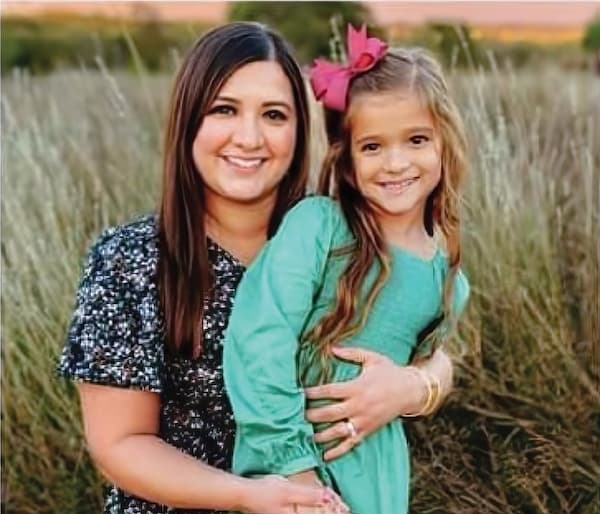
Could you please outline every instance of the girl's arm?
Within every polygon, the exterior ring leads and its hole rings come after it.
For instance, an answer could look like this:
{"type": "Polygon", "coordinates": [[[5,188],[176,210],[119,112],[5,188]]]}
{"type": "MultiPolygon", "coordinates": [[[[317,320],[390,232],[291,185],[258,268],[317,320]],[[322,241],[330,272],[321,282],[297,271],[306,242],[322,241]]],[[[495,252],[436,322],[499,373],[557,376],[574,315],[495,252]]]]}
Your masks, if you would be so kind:
{"type": "Polygon", "coordinates": [[[228,395],[231,401],[237,425],[236,443],[233,464],[234,472],[244,475],[258,475],[272,473],[291,475],[320,467],[321,455],[315,444],[312,425],[305,419],[305,394],[298,381],[296,358],[300,336],[313,307],[313,299],[321,284],[322,274],[332,242],[335,206],[331,200],[323,198],[310,198],[303,201],[288,213],[277,233],[264,248],[248,270],[239,286],[224,343],[224,374],[228,395]]]}
{"type": "Polygon", "coordinates": [[[79,387],[86,438],[91,456],[103,474],[112,482],[132,495],[172,507],[184,509],[207,509],[230,510],[261,514],[293,514],[296,505],[316,507],[326,505],[331,495],[321,487],[294,484],[279,477],[268,477],[256,480],[244,479],[210,466],[168,444],[158,436],[159,424],[160,396],[155,393],[93,384],[81,383],[79,387]]]}

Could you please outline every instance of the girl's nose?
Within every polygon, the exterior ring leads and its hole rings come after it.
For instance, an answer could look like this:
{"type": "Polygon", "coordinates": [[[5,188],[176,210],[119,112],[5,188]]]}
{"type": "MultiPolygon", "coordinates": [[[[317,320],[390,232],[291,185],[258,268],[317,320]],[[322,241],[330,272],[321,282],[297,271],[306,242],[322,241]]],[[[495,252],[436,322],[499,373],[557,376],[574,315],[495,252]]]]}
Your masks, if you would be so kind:
{"type": "Polygon", "coordinates": [[[386,171],[393,173],[401,173],[407,170],[410,166],[410,160],[408,156],[405,152],[400,149],[390,149],[387,155],[386,164],[386,171]]]}
{"type": "Polygon", "coordinates": [[[240,119],[233,132],[232,138],[232,142],[236,145],[246,150],[251,150],[259,148],[264,144],[264,137],[258,120],[253,116],[247,116],[240,119]]]}

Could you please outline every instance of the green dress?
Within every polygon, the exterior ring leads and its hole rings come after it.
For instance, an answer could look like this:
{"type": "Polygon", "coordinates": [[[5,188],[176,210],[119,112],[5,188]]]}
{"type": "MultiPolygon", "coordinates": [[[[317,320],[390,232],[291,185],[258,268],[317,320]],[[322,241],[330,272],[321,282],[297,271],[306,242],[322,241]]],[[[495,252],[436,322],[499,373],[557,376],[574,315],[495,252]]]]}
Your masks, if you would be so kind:
{"type": "MultiPolygon", "coordinates": [[[[237,425],[232,471],[245,476],[272,474],[288,475],[314,468],[322,480],[339,492],[354,514],[402,514],[408,512],[409,480],[409,453],[401,419],[394,420],[370,435],[348,453],[330,462],[322,461],[323,446],[313,442],[313,434],[325,425],[314,426],[305,420],[305,408],[325,403],[307,401],[298,380],[297,367],[307,363],[307,351],[298,351],[300,336],[330,310],[335,300],[336,288],[348,257],[331,256],[331,251],[352,242],[352,236],[338,203],[326,197],[309,197],[293,208],[284,219],[278,232],[267,244],[246,272],[237,292],[224,343],[224,378],[237,425]]],[[[392,269],[371,310],[364,328],[358,334],[340,343],[345,346],[360,347],[384,354],[401,366],[407,364],[416,345],[418,334],[441,313],[441,294],[448,261],[439,248],[432,260],[425,260],[399,248],[391,247],[392,269]]],[[[360,373],[359,365],[334,359],[331,377],[334,382],[349,381],[360,373]]],[[[455,282],[453,308],[455,313],[462,311],[468,296],[468,284],[463,274],[459,273],[455,282]]]]}

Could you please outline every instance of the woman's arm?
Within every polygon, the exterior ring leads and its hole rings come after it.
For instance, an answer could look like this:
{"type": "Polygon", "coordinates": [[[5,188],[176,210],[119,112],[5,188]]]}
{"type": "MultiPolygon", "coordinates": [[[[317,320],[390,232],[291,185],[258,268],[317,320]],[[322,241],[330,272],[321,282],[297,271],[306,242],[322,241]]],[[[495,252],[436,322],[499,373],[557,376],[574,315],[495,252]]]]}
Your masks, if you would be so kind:
{"type": "MultiPolygon", "coordinates": [[[[398,366],[390,359],[377,353],[362,349],[348,348],[335,348],[334,352],[340,358],[362,364],[362,372],[357,378],[348,382],[329,384],[306,389],[306,397],[312,399],[337,399],[336,403],[323,407],[307,410],[307,419],[313,423],[330,422],[335,424],[315,435],[316,442],[324,442],[340,439],[339,444],[329,449],[324,456],[324,460],[332,460],[347,452],[363,438],[399,416],[421,411],[427,400],[427,386],[422,377],[408,366],[398,366]],[[347,421],[351,421],[357,433],[357,437],[351,437],[347,421]]],[[[452,389],[453,367],[450,358],[442,349],[437,349],[430,358],[420,361],[416,365],[440,381],[440,399],[445,398],[452,389]]]]}
{"type": "MultiPolygon", "coordinates": [[[[430,375],[438,379],[440,384],[440,398],[438,406],[440,406],[451,391],[453,383],[453,367],[452,360],[442,348],[438,348],[429,359],[421,359],[411,363],[425,371],[430,375]]],[[[412,412],[418,412],[423,406],[422,401],[416,410],[412,412]]]]}
{"type": "MultiPolygon", "coordinates": [[[[306,390],[306,397],[312,399],[338,399],[337,403],[319,408],[307,410],[307,419],[312,422],[338,422],[315,436],[318,443],[340,439],[340,443],[326,452],[324,456],[324,460],[331,460],[347,452],[361,439],[397,417],[421,412],[427,403],[429,393],[428,386],[421,373],[416,373],[412,366],[417,366],[439,382],[440,386],[440,395],[437,403],[438,407],[451,390],[453,378],[453,367],[451,359],[442,348],[438,347],[429,358],[416,357],[411,366],[397,366],[387,357],[362,349],[340,348],[333,349],[338,357],[362,364],[362,373],[354,380],[337,384],[328,384],[306,390]],[[349,420],[356,431],[356,436],[350,433],[349,420]]],[[[468,281],[463,272],[459,271],[455,279],[453,298],[453,309],[454,322],[458,319],[464,310],[469,297],[470,288],[468,281]]]]}
{"type": "Polygon", "coordinates": [[[273,476],[255,480],[241,478],[210,466],[189,455],[183,453],[158,437],[160,398],[156,393],[83,383],[79,387],[86,439],[93,459],[103,474],[119,487],[136,496],[161,504],[184,509],[207,509],[230,510],[262,514],[291,514],[295,512],[295,505],[312,506],[316,507],[328,504],[331,494],[322,487],[294,484],[279,477],[273,476]]]}

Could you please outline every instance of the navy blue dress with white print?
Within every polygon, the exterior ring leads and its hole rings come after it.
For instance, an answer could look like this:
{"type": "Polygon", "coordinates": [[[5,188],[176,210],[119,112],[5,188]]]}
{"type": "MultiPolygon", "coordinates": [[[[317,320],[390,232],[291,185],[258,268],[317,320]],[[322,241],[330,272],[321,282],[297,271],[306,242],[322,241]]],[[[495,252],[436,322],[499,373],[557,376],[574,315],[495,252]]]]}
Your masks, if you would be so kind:
{"type": "MultiPolygon", "coordinates": [[[[209,259],[214,271],[215,283],[204,306],[203,335],[204,339],[201,356],[196,359],[170,355],[164,348],[164,328],[157,287],[158,242],[156,216],[146,216],[131,223],[106,230],[90,249],[77,294],[76,306],[58,368],[59,374],[74,380],[154,392],[161,395],[160,437],[168,443],[210,465],[230,470],[235,426],[230,405],[225,393],[222,372],[222,339],[229,317],[236,290],[245,268],[231,255],[212,241],[208,241],[209,259]]],[[[161,514],[166,513],[193,514],[216,514],[222,511],[174,509],[136,498],[113,486],[107,493],[104,514],[161,514]]]]}

